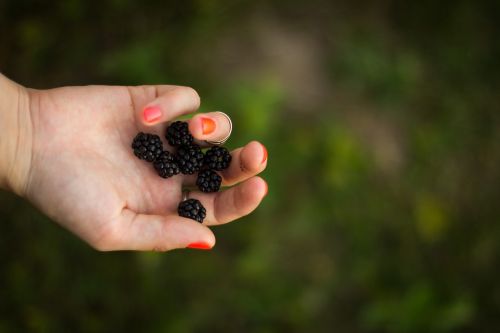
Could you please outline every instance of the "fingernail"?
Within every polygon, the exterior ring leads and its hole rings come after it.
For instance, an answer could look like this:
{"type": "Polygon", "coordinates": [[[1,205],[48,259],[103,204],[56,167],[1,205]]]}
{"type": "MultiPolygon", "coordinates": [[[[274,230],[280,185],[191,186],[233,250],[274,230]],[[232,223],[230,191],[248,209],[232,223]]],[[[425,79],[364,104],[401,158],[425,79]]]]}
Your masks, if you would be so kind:
{"type": "Polygon", "coordinates": [[[262,163],[266,162],[267,158],[268,158],[268,153],[266,148],[263,144],[262,146],[263,150],[263,156],[262,163]]]}
{"type": "Polygon", "coordinates": [[[193,249],[210,250],[212,247],[210,245],[204,242],[195,242],[190,244],[186,247],[189,248],[193,249]]]}
{"type": "Polygon", "coordinates": [[[153,122],[157,120],[161,117],[161,110],[159,107],[155,106],[150,106],[152,107],[148,107],[143,110],[143,114],[145,121],[149,123],[153,122]]]}
{"type": "Polygon", "coordinates": [[[267,196],[268,192],[268,185],[266,181],[265,184],[265,192],[264,197],[267,196]]]}
{"type": "Polygon", "coordinates": [[[210,118],[207,118],[203,117],[202,120],[202,131],[204,135],[210,134],[215,131],[216,125],[216,124],[214,120],[210,118]]]}

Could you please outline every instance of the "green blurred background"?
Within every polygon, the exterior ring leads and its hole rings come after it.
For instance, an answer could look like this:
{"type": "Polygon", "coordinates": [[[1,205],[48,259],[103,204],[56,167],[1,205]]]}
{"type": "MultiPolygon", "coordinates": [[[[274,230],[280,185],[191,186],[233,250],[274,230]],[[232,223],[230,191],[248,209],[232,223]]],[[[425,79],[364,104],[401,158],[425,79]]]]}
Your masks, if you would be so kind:
{"type": "Polygon", "coordinates": [[[219,241],[213,251],[178,250],[168,253],[98,253],[11,194],[0,192],[0,332],[441,332],[493,332],[500,327],[500,10],[499,1],[314,1],[210,0],[188,1],[40,1],[0,0],[0,72],[27,86],[39,88],[95,83],[120,84],[170,83],[195,87],[202,97],[202,111],[221,109],[233,116],[235,130],[229,144],[232,149],[254,138],[267,144],[270,162],[263,176],[269,183],[269,195],[257,211],[239,222],[213,229],[219,241]]]}

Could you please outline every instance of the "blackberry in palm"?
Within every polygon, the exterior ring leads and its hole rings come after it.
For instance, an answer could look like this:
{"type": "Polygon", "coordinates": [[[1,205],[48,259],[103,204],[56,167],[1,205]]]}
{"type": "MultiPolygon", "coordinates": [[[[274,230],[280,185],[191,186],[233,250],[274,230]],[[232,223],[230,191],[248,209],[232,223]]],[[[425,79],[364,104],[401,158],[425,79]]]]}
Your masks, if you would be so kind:
{"type": "Polygon", "coordinates": [[[184,145],[180,146],[177,150],[176,156],[176,160],[181,172],[184,174],[193,174],[201,169],[203,165],[204,154],[203,153],[198,145],[193,144],[191,145],[184,145]]]}
{"type": "Polygon", "coordinates": [[[140,132],[134,138],[131,146],[132,146],[135,155],[140,159],[145,160],[149,162],[154,162],[160,155],[163,151],[163,146],[160,138],[158,135],[140,132]]]}
{"type": "Polygon", "coordinates": [[[168,178],[180,173],[180,170],[175,160],[174,155],[167,151],[164,151],[154,162],[154,167],[158,174],[160,176],[164,178],[168,178]]]}

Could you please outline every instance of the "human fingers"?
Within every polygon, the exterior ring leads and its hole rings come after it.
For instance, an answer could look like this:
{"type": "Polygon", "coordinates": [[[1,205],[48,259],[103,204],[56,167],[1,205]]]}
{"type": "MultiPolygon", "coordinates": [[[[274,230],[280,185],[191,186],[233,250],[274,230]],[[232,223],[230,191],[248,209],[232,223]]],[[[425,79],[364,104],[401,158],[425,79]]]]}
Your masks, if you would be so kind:
{"type": "Polygon", "coordinates": [[[181,86],[155,85],[157,86],[143,86],[130,88],[132,99],[135,97],[134,108],[137,117],[142,124],[146,126],[150,126],[162,123],[167,122],[180,116],[194,112],[200,107],[200,98],[198,94],[193,88],[181,86]]]}
{"type": "Polygon", "coordinates": [[[205,225],[218,225],[227,223],[249,214],[256,209],[267,193],[268,189],[267,183],[260,177],[253,177],[236,186],[221,192],[213,193],[206,193],[195,191],[189,192],[188,197],[199,200],[206,209],[206,217],[203,223],[205,225]]]}
{"type": "MultiPolygon", "coordinates": [[[[231,154],[232,158],[229,167],[219,173],[222,178],[222,186],[230,186],[236,184],[256,175],[263,171],[266,168],[268,156],[267,150],[259,141],[252,141],[243,147],[232,151],[231,154]]],[[[183,184],[186,186],[194,186],[196,183],[196,175],[189,175],[184,178],[183,184]]]]}
{"type": "Polygon", "coordinates": [[[267,150],[263,144],[257,141],[252,141],[245,146],[231,152],[232,160],[228,168],[220,172],[223,179],[223,185],[230,186],[245,180],[263,171],[267,167],[268,154],[267,150]]]}
{"type": "Polygon", "coordinates": [[[122,212],[112,224],[113,226],[97,240],[91,243],[96,249],[104,251],[127,250],[152,251],[167,251],[179,248],[211,249],[215,244],[215,237],[211,230],[205,226],[192,220],[176,216],[169,216],[138,214],[128,209],[124,209],[122,212]]]}
{"type": "Polygon", "coordinates": [[[220,142],[228,139],[232,129],[232,124],[230,118],[225,113],[218,111],[214,112],[206,113],[196,115],[188,121],[189,125],[189,130],[199,145],[204,146],[209,146],[207,142],[220,142]]]}

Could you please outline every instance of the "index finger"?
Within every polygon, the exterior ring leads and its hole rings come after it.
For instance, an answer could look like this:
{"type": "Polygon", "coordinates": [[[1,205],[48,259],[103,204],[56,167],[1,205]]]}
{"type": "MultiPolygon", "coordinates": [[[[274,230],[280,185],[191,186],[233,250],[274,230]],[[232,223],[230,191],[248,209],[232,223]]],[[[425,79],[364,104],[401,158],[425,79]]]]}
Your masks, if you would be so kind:
{"type": "Polygon", "coordinates": [[[180,116],[194,112],[200,107],[200,98],[197,92],[192,87],[161,85],[153,85],[151,86],[146,86],[130,87],[129,89],[134,106],[134,110],[138,119],[143,125],[150,126],[160,123],[167,122],[180,116]]]}

